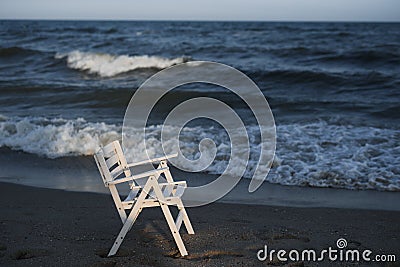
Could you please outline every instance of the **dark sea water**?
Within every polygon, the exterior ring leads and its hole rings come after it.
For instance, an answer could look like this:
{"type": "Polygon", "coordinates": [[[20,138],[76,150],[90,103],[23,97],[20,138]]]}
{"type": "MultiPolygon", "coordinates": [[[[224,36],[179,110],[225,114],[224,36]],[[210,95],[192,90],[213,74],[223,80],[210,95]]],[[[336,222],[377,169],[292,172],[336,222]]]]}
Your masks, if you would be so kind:
{"type": "MultiPolygon", "coordinates": [[[[256,82],[268,100],[275,117],[277,129],[277,149],[274,167],[267,178],[268,182],[290,185],[400,191],[400,23],[279,23],[263,22],[158,22],[0,21],[0,147],[5,147],[50,158],[90,155],[101,145],[120,138],[122,121],[126,107],[136,88],[154,73],[172,65],[194,60],[208,60],[227,64],[241,70],[256,82]]],[[[259,152],[257,141],[257,127],[251,117],[246,116],[248,108],[231,93],[221,88],[199,84],[175,89],[167,95],[158,112],[152,115],[149,127],[156,139],[166,107],[197,96],[215,97],[231,105],[244,119],[253,146],[249,167],[245,177],[249,177],[259,152]]],[[[215,139],[218,146],[217,159],[206,171],[212,173],[222,173],[229,157],[229,141],[221,130],[205,123],[189,126],[181,143],[195,159],[198,142],[205,137],[215,139]]]]}

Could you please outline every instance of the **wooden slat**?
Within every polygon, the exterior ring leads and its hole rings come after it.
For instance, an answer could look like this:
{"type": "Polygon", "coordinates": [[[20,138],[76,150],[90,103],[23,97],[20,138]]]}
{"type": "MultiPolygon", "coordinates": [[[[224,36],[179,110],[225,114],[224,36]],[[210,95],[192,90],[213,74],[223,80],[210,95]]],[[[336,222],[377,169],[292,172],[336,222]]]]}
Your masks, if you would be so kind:
{"type": "Polygon", "coordinates": [[[156,158],[142,161],[128,164],[129,167],[132,167],[147,164],[159,162],[163,160],[165,160],[169,158],[173,158],[178,156],[178,153],[174,153],[176,154],[172,154],[156,158]]]}
{"type": "Polygon", "coordinates": [[[148,177],[152,175],[157,175],[155,174],[161,173],[167,169],[169,168],[163,168],[161,169],[157,169],[145,172],[135,175],[130,176],[128,177],[117,179],[113,181],[110,181],[109,184],[117,184],[130,181],[141,178],[146,177],[148,177]]]}
{"type": "Polygon", "coordinates": [[[174,197],[179,197],[179,198],[183,195],[185,188],[181,186],[178,186],[174,194],[174,197]]]}
{"type": "Polygon", "coordinates": [[[115,148],[115,144],[119,141],[115,141],[111,143],[102,148],[104,156],[107,158],[111,157],[112,156],[116,153],[115,148]]]}
{"type": "MultiPolygon", "coordinates": [[[[112,180],[112,178],[109,171],[106,163],[104,159],[103,153],[104,152],[100,151],[95,154],[95,159],[99,170],[105,183],[107,182],[107,183],[112,180]]],[[[107,187],[107,184],[106,185],[107,187]]]]}
{"type": "Polygon", "coordinates": [[[103,181],[105,185],[107,181],[102,168],[100,161],[103,157],[100,155],[96,153],[94,156],[96,164],[103,180],[103,181]]]}
{"type": "Polygon", "coordinates": [[[114,179],[117,177],[124,171],[122,166],[118,166],[111,171],[111,175],[113,178],[114,179]]]}
{"type": "Polygon", "coordinates": [[[168,183],[159,183],[160,186],[168,185],[173,184],[171,185],[176,185],[181,186],[185,188],[187,187],[186,181],[176,181],[178,182],[168,183]]]}
{"type": "Polygon", "coordinates": [[[117,156],[118,154],[119,160],[121,165],[124,169],[125,176],[131,176],[131,172],[127,165],[127,162],[124,154],[123,153],[122,149],[119,143],[120,142],[115,142],[115,149],[117,156]]]}
{"type": "Polygon", "coordinates": [[[115,155],[111,157],[106,160],[106,163],[109,169],[113,166],[119,162],[119,158],[117,154],[115,154],[115,155]]]}
{"type": "Polygon", "coordinates": [[[128,195],[125,199],[124,201],[132,201],[137,197],[139,192],[141,189],[141,187],[139,186],[133,186],[131,190],[128,195]]]}

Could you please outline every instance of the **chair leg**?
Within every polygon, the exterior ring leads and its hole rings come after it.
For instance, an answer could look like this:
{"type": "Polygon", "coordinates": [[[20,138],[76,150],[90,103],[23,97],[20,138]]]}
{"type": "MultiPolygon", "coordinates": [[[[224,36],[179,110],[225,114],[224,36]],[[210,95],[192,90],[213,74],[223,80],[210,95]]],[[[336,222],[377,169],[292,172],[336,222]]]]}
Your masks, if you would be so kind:
{"type": "Polygon", "coordinates": [[[181,211],[180,211],[178,207],[179,212],[177,218],[175,222],[175,224],[178,230],[179,231],[181,227],[183,219],[183,215],[181,211]]]}
{"type": "Polygon", "coordinates": [[[165,204],[162,202],[160,202],[160,205],[172,234],[177,245],[181,255],[184,256],[188,255],[188,254],[185,247],[181,237],[177,228],[174,221],[167,204],[165,204]]]}
{"type": "Polygon", "coordinates": [[[165,199],[161,190],[157,182],[157,181],[152,180],[151,183],[153,183],[153,188],[154,192],[158,199],[158,201],[165,217],[171,232],[177,245],[181,255],[184,256],[188,255],[188,254],[178,230],[168,206],[169,205],[165,203],[165,199]]]}
{"type": "Polygon", "coordinates": [[[141,212],[142,210],[142,208],[140,208],[136,215],[134,217],[133,222],[128,230],[129,231],[130,231],[134,223],[141,212]]]}
{"type": "Polygon", "coordinates": [[[134,207],[131,212],[124,224],[121,230],[108,254],[108,257],[111,256],[115,255],[119,248],[128,231],[130,230],[137,218],[141,210],[140,208],[139,210],[139,205],[138,205],[134,207]]]}
{"type": "Polygon", "coordinates": [[[130,230],[133,224],[137,218],[142,208],[143,200],[147,197],[147,193],[152,186],[152,179],[150,178],[148,182],[145,185],[134,206],[131,211],[114,243],[114,244],[109,252],[108,256],[111,256],[115,255],[119,248],[128,231],[130,230]]]}
{"type": "Polygon", "coordinates": [[[124,224],[127,218],[127,216],[125,210],[123,206],[117,190],[115,186],[116,185],[110,185],[109,188],[110,191],[116,207],[122,222],[122,224],[124,224]]]}
{"type": "Polygon", "coordinates": [[[177,223],[179,222],[178,219],[180,220],[179,229],[183,219],[184,224],[188,233],[189,234],[194,234],[194,231],[191,223],[184,206],[181,200],[180,199],[178,203],[179,215],[178,213],[177,223]]]}

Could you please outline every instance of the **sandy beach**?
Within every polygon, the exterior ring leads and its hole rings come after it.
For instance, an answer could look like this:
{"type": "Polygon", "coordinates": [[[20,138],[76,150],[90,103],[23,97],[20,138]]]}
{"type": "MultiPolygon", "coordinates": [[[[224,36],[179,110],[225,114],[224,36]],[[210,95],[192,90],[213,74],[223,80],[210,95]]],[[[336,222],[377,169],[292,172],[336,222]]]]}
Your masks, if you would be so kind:
{"type": "MultiPolygon", "coordinates": [[[[276,260],[260,262],[255,254],[266,245],[275,249],[302,249],[313,248],[321,250],[330,246],[334,247],[338,238],[346,238],[349,248],[362,249],[369,249],[376,253],[399,255],[399,235],[400,211],[387,211],[325,208],[298,208],[214,203],[206,206],[187,209],[196,233],[190,236],[181,229],[183,239],[190,255],[183,258],[179,256],[174,242],[161,212],[158,208],[146,209],[140,215],[137,222],[129,233],[116,256],[111,258],[105,256],[121,226],[119,219],[110,196],[104,194],[72,192],[38,188],[6,183],[0,183],[0,234],[0,266],[192,266],[320,266],[322,263],[302,262],[283,263],[276,260]]],[[[358,266],[357,263],[338,262],[331,266],[358,266]]],[[[327,266],[334,263],[325,262],[323,265],[327,266]]]]}

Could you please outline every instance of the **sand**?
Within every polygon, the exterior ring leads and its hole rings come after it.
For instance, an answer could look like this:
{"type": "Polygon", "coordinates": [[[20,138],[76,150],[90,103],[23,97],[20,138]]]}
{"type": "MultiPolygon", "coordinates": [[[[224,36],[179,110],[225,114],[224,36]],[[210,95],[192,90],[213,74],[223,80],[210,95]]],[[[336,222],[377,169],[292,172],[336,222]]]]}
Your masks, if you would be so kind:
{"type": "MultiPolygon", "coordinates": [[[[0,266],[7,266],[242,266],[353,266],[358,264],[349,262],[332,262],[317,263],[305,261],[291,262],[281,262],[276,259],[260,262],[255,254],[266,245],[272,249],[301,249],[313,248],[320,250],[336,246],[336,239],[345,238],[348,243],[348,248],[369,249],[375,253],[394,254],[399,258],[400,242],[400,211],[322,208],[277,207],[262,205],[247,205],[214,203],[203,207],[189,208],[188,212],[195,230],[196,235],[188,235],[181,229],[183,239],[190,256],[180,257],[159,207],[145,209],[125,239],[117,255],[110,258],[105,257],[121,227],[121,223],[109,195],[93,193],[71,192],[59,190],[38,188],[0,182],[0,230],[0,266]]],[[[397,266],[393,263],[382,266],[397,266]]]]}

